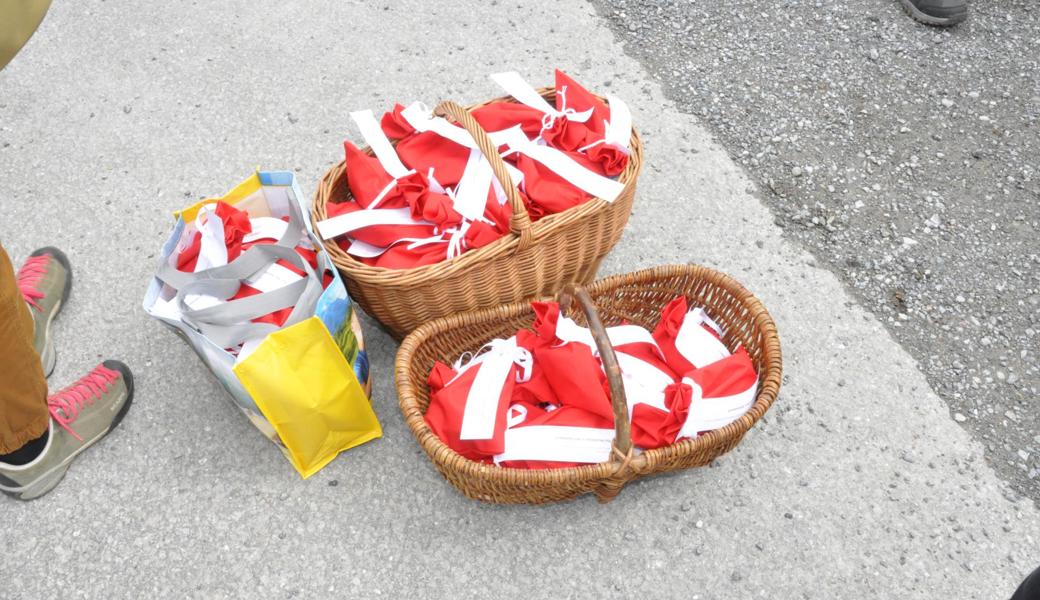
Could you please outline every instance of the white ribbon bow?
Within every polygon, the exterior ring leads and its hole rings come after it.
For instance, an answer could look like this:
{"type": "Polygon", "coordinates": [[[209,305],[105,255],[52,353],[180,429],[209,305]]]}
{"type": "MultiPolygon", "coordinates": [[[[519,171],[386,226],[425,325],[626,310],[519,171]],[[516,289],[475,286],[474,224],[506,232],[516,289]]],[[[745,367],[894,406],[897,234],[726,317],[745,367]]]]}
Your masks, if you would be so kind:
{"type": "Polygon", "coordinates": [[[460,430],[460,440],[484,440],[493,438],[500,397],[510,370],[514,364],[519,365],[521,372],[517,376],[517,381],[529,380],[533,364],[533,360],[528,350],[517,345],[515,336],[508,339],[496,339],[486,345],[464,365],[460,363],[465,357],[461,357],[455,364],[458,374],[447,384],[449,385],[465,372],[477,365],[481,365],[468,392],[460,430]]]}

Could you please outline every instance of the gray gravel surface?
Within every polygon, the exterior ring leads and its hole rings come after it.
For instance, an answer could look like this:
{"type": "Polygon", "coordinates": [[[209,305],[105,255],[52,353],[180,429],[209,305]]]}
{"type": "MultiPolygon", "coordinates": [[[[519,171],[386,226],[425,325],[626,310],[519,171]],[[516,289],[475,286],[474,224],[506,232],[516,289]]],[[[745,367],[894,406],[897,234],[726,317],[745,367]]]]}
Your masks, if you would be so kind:
{"type": "Polygon", "coordinates": [[[914,23],[890,0],[679,1],[599,0],[595,3],[629,53],[642,62],[681,109],[699,117],[738,162],[746,167],[788,237],[801,241],[865,303],[919,362],[933,387],[949,405],[952,417],[984,443],[989,463],[1020,493],[1040,502],[1040,368],[1037,355],[1040,324],[1040,122],[1040,10],[1032,0],[971,2],[971,19],[957,28],[941,30],[914,23]]]}

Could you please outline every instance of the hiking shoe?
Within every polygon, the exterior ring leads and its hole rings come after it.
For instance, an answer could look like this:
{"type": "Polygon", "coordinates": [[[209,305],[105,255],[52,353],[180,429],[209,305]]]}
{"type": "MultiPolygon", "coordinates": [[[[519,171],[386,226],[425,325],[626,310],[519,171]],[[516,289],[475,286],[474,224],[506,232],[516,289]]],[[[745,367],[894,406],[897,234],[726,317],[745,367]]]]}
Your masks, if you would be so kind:
{"type": "Polygon", "coordinates": [[[52,246],[34,251],[17,273],[17,282],[24,299],[29,306],[34,322],[34,346],[41,359],[45,375],[49,377],[53,371],[56,361],[56,355],[51,334],[51,325],[54,318],[60,311],[67,300],[71,289],[72,277],[70,264],[64,253],[52,246]]]}
{"type": "Polygon", "coordinates": [[[934,26],[952,26],[965,20],[968,14],[966,0],[900,0],[901,4],[910,16],[919,22],[934,26]]]}
{"type": "Polygon", "coordinates": [[[21,500],[31,500],[46,494],[60,482],[73,460],[85,449],[97,442],[118,425],[131,405],[134,389],[132,373],[126,365],[118,361],[109,360],[98,366],[76,383],[50,396],[47,401],[51,417],[46,446],[39,456],[27,464],[18,466],[0,463],[0,491],[21,500]]]}

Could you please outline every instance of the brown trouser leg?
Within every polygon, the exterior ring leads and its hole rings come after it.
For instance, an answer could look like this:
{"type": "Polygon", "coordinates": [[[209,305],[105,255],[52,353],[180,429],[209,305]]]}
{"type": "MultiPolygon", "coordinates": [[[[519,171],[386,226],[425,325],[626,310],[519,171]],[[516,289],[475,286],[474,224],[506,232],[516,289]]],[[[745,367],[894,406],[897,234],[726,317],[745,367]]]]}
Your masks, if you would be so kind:
{"type": "Polygon", "coordinates": [[[48,426],[49,414],[46,404],[47,386],[40,359],[33,346],[33,321],[16,283],[15,273],[9,258],[0,245],[0,455],[13,452],[28,442],[43,435],[48,426]]]}

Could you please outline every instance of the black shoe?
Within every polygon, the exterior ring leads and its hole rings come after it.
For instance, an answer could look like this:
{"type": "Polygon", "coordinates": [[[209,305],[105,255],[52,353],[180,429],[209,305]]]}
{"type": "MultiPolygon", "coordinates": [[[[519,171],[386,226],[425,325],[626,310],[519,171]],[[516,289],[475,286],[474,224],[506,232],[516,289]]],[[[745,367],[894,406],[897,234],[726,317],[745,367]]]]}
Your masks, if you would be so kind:
{"type": "Polygon", "coordinates": [[[919,22],[934,26],[951,26],[963,21],[968,17],[966,0],[899,0],[907,13],[913,18],[919,22]]]}

